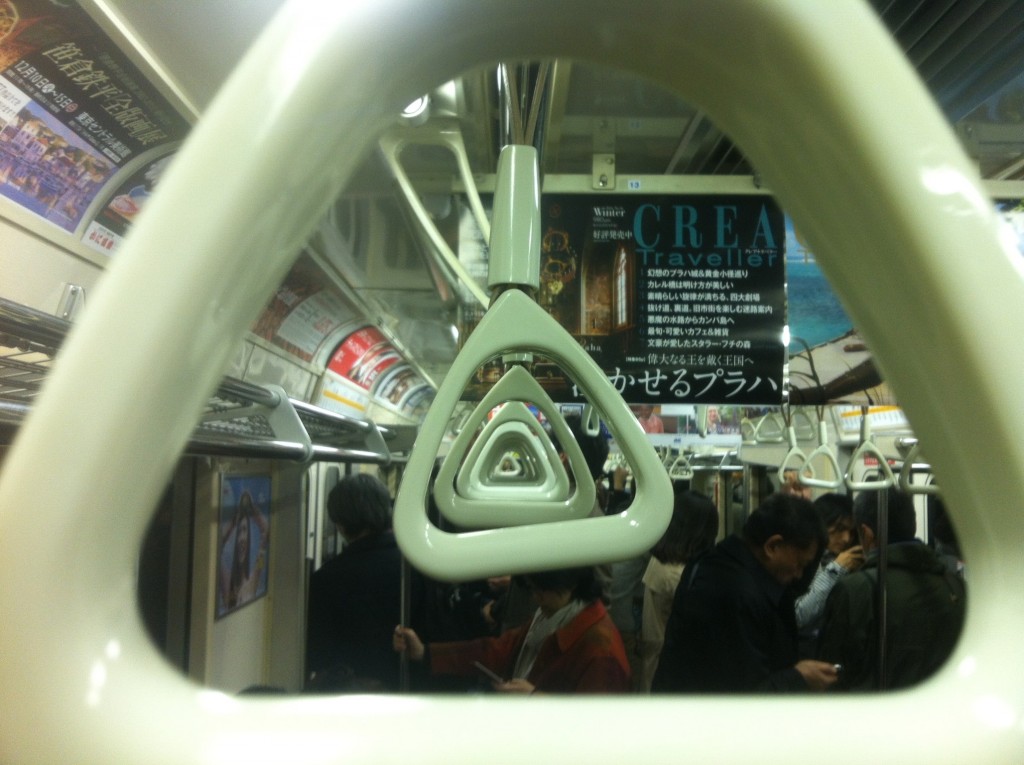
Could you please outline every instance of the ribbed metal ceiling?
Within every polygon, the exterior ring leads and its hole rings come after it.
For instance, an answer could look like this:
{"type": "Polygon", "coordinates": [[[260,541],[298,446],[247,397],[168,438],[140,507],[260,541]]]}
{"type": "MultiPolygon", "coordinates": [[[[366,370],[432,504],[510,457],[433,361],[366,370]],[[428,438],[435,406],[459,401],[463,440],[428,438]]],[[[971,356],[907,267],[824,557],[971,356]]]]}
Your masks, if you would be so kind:
{"type": "MultiPolygon", "coordinates": [[[[1024,179],[1024,4],[1018,0],[870,0],[958,132],[969,154],[976,158],[983,177],[991,179],[1024,179]]],[[[641,174],[748,175],[754,171],[732,142],[701,113],[681,99],[623,73],[590,66],[560,64],[549,89],[549,116],[552,127],[543,146],[544,170],[550,173],[590,173],[592,156],[603,139],[615,154],[618,171],[641,174]],[[642,119],[647,128],[639,134],[616,129],[616,121],[642,119]]],[[[477,155],[484,166],[497,149],[489,147],[487,159],[477,155]]],[[[497,90],[490,91],[497,103],[497,90]]]]}

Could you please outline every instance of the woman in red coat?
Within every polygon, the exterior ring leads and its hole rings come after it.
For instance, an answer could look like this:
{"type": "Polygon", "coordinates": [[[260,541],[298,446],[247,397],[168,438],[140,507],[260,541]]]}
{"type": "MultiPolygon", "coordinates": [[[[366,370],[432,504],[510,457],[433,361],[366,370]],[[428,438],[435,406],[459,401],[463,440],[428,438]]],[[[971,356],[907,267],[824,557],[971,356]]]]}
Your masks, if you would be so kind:
{"type": "Polygon", "coordinates": [[[497,637],[447,643],[424,644],[413,630],[400,626],[396,628],[393,643],[396,651],[407,653],[410,660],[426,662],[433,674],[470,676],[483,672],[479,665],[497,675],[492,685],[498,692],[527,694],[538,693],[624,693],[630,690],[630,672],[621,638],[599,597],[600,591],[590,567],[535,573],[516,578],[531,591],[538,608],[530,621],[497,637]]]}

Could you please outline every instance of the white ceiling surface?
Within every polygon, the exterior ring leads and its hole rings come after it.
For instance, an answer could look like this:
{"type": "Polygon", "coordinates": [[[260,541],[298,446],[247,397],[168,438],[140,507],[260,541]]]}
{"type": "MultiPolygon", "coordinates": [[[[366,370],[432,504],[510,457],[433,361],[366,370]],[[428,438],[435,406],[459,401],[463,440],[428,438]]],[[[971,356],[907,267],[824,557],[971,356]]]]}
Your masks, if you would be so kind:
{"type": "MultiPolygon", "coordinates": [[[[1024,18],[1013,1],[960,0],[924,3],[917,0],[869,0],[938,100],[986,180],[1024,181],[1024,18]]],[[[726,136],[696,108],[629,75],[575,63],[547,80],[551,94],[545,127],[538,139],[543,174],[591,176],[598,139],[608,138],[595,127],[627,118],[642,117],[649,130],[634,136],[621,128],[613,138],[616,172],[694,178],[710,175],[756,176],[756,170],[726,136]]],[[[114,15],[197,116],[202,113],[255,39],[287,1],[278,0],[82,0],[93,12],[114,15]]],[[[434,291],[425,263],[413,266],[420,278],[398,282],[388,270],[383,278],[354,285],[383,308],[378,313],[394,318],[390,329],[439,383],[456,351],[449,324],[451,301],[434,291]]],[[[498,117],[503,108],[493,88],[493,73],[477,73],[463,77],[463,103],[457,115],[473,173],[494,173],[498,145],[505,143],[498,117]]],[[[451,173],[449,158],[438,166],[435,147],[427,147],[422,154],[407,148],[402,159],[426,177],[451,173]]],[[[394,200],[391,175],[382,165],[369,163],[376,198],[394,200]]],[[[403,219],[398,211],[386,228],[393,237],[397,228],[407,228],[402,245],[430,256],[415,228],[389,224],[403,219]]],[[[371,270],[366,262],[347,271],[371,270]]],[[[390,201],[396,212],[404,203],[390,201]]],[[[357,0],[316,0],[325,3],[357,0]]]]}
{"type": "Polygon", "coordinates": [[[164,73],[200,111],[208,105],[231,71],[276,12],[285,4],[285,0],[175,0],[169,3],[158,0],[99,0],[96,5],[105,6],[130,28],[164,69],[164,73]]]}

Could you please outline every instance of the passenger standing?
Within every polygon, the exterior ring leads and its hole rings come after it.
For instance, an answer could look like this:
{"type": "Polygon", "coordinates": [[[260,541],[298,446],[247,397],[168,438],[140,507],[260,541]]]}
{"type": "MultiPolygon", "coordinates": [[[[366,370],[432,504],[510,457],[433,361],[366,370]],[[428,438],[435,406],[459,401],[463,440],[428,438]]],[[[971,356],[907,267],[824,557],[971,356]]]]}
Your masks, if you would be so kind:
{"type": "Polygon", "coordinates": [[[432,673],[465,676],[479,675],[478,662],[503,680],[495,683],[494,690],[503,693],[619,693],[629,691],[630,674],[621,639],[602,602],[592,569],[585,567],[544,572],[517,577],[532,594],[537,606],[533,619],[496,637],[447,643],[424,644],[413,629],[401,626],[394,629],[393,646],[396,652],[405,652],[412,661],[426,663],[432,673]]]}
{"type": "Polygon", "coordinates": [[[390,647],[392,627],[401,616],[401,556],[391,529],[391,499],[386,487],[376,478],[366,473],[344,477],[328,496],[328,515],[346,542],[342,551],[313,574],[310,583],[307,640],[307,688],[316,691],[335,691],[358,687],[364,690],[396,691],[399,683],[399,661],[390,647]]]}
{"type": "Polygon", "coordinates": [[[648,693],[657,667],[675,592],[687,562],[705,553],[714,545],[719,526],[717,509],[711,499],[702,494],[687,490],[675,493],[672,519],[667,530],[651,552],[651,557],[642,580],[644,586],[640,643],[640,673],[634,684],[641,693],[648,693]]]}
{"type": "Polygon", "coordinates": [[[831,590],[841,577],[860,568],[864,560],[863,550],[859,544],[853,544],[856,539],[853,518],[853,501],[847,494],[827,493],[814,500],[814,504],[828,533],[827,545],[807,590],[796,599],[796,620],[801,642],[801,656],[810,657],[814,655],[817,639],[821,627],[826,601],[831,590]]]}
{"type": "MultiPolygon", "coordinates": [[[[524,589],[521,578],[513,578],[489,610],[489,616],[499,624],[501,632],[520,625],[533,617],[536,606],[530,593],[524,589]]],[[[571,475],[574,481],[591,481],[597,484],[604,472],[604,467],[609,455],[609,447],[606,439],[600,432],[589,436],[585,431],[580,416],[570,415],[564,419],[580,450],[590,475],[571,475]]],[[[600,589],[600,596],[605,605],[610,605],[612,598],[613,562],[600,562],[592,569],[600,589]]],[[[552,443],[568,473],[573,474],[563,445],[552,435],[552,443]]],[[[603,517],[606,512],[599,490],[588,517],[603,517]]],[[[621,492],[613,492],[612,500],[621,503],[613,512],[623,511],[631,499],[621,492]]]]}
{"type": "Polygon", "coordinates": [[[747,519],[741,534],[726,538],[705,555],[689,563],[675,595],[659,663],[652,686],[652,692],[722,692],[823,690],[835,682],[838,674],[830,663],[798,659],[798,644],[792,591],[788,587],[802,575],[804,568],[816,558],[826,534],[810,501],[791,495],[777,493],[768,497],[747,519]]]}
{"type": "Polygon", "coordinates": [[[662,420],[651,405],[643,405],[636,407],[632,407],[633,411],[645,433],[652,434],[660,434],[664,433],[664,424],[662,420]]]}
{"type": "Polygon", "coordinates": [[[879,575],[879,492],[865,490],[854,501],[854,520],[867,558],[862,570],[845,577],[837,583],[827,601],[818,655],[828,661],[842,664],[844,669],[837,688],[853,690],[896,689],[909,687],[929,677],[944,663],[956,645],[964,621],[966,592],[963,580],[948,568],[936,552],[916,538],[916,519],[911,495],[894,488],[887,493],[888,537],[885,580],[886,636],[884,647],[884,672],[879,665],[878,579],[879,575]]]}

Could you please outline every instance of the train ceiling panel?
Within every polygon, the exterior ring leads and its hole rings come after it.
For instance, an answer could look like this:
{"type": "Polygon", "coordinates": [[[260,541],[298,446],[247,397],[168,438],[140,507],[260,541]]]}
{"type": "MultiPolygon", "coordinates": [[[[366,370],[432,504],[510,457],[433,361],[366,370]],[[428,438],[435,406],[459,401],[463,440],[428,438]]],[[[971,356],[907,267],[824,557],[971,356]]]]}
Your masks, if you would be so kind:
{"type": "MultiPolygon", "coordinates": [[[[681,98],[632,75],[591,64],[559,60],[541,76],[541,67],[517,62],[509,66],[514,91],[494,67],[469,73],[434,93],[433,114],[457,122],[473,173],[484,178],[494,173],[498,152],[509,136],[509,96],[515,97],[525,116],[531,103],[539,104],[533,141],[540,153],[542,175],[593,175],[596,155],[611,155],[615,172],[649,176],[756,176],[755,169],[706,114],[681,98]]],[[[1024,180],[1024,17],[1016,0],[870,0],[870,4],[907,54],[987,180],[1024,180]]],[[[108,0],[104,5],[118,18],[126,39],[138,47],[185,109],[200,115],[253,39],[284,4],[281,0],[179,0],[169,3],[108,0]]],[[[384,161],[370,156],[349,187],[352,198],[383,200],[387,226],[366,228],[366,236],[391,237],[395,246],[381,250],[392,262],[368,263],[357,241],[347,255],[358,268],[340,269],[369,300],[394,318],[394,334],[423,357],[419,360],[438,381],[456,352],[450,324],[458,294],[428,255],[431,246],[409,217],[401,234],[395,234],[395,209],[408,213],[384,161]]],[[[435,147],[411,146],[401,157],[422,196],[438,211],[455,173],[452,155],[435,147]]],[[[83,3],[96,19],[105,15],[97,1],[83,3]]],[[[899,120],[899,104],[892,104],[893,120],[899,120]]]]}
{"type": "MultiPolygon", "coordinates": [[[[998,154],[1009,159],[1000,167],[981,162],[985,178],[1024,178],[1024,167],[1006,169],[1024,154],[1024,16],[1015,0],[869,0],[885,25],[890,29],[949,118],[967,136],[971,125],[1002,126],[1004,131],[987,131],[1000,137],[998,154]]],[[[682,100],[624,73],[576,63],[550,78],[552,123],[544,133],[547,172],[588,172],[597,122],[644,121],[649,125],[632,143],[618,134],[619,163],[638,173],[727,174],[750,173],[748,165],[705,117],[682,100]]],[[[146,56],[198,111],[205,109],[250,43],[284,3],[280,0],[178,0],[168,3],[109,0],[104,4],[123,23],[146,56]]],[[[481,172],[493,172],[495,149],[481,132],[487,122],[497,119],[498,106],[494,102],[495,78],[493,71],[468,76],[458,102],[470,152],[481,172]]],[[[966,142],[973,152],[995,153],[991,139],[966,142]]]]}

